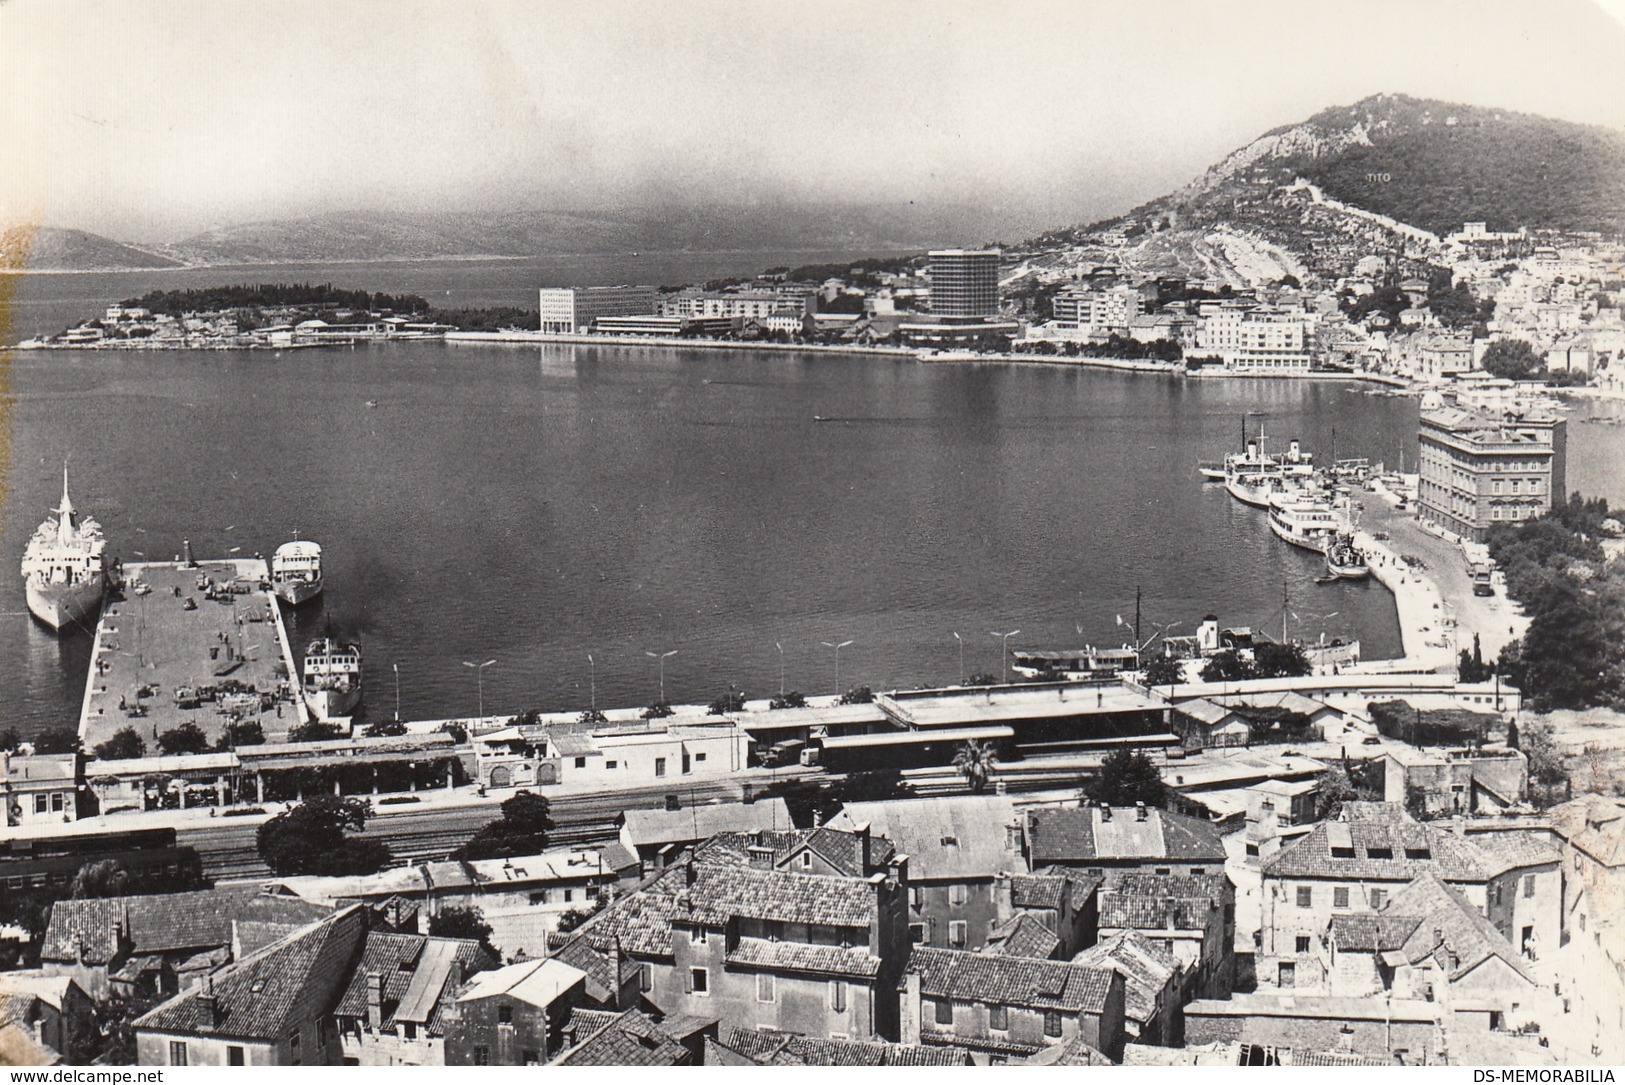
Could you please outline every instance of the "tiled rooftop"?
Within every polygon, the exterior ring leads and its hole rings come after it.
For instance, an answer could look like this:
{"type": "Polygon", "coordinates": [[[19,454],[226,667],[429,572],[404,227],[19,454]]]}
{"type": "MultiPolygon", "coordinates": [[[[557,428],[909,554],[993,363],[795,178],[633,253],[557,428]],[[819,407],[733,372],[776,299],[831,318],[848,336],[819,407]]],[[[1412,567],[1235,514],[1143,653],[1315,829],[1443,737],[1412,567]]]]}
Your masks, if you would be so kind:
{"type": "Polygon", "coordinates": [[[1045,959],[1053,958],[1061,945],[1061,940],[1031,913],[1020,913],[991,930],[982,952],[991,955],[1045,959]]]}
{"type": "Polygon", "coordinates": [[[689,1060],[688,1051],[643,1012],[631,1009],[617,1015],[609,1022],[584,1038],[578,1034],[577,1044],[555,1060],[554,1065],[566,1066],[637,1067],[662,1067],[686,1064],[689,1060]]]}
{"type": "Polygon", "coordinates": [[[720,1041],[721,1046],[760,1065],[851,1066],[963,1066],[972,1064],[967,1051],[957,1048],[818,1038],[771,1031],[732,1027],[725,1030],[720,1041]]]}
{"type": "Polygon", "coordinates": [[[1100,1012],[1104,1007],[1115,974],[1109,969],[1027,958],[991,956],[962,951],[914,946],[905,971],[920,976],[920,990],[923,997],[1010,1005],[1075,1012],[1100,1012]]]}
{"type": "Polygon", "coordinates": [[[1115,808],[1109,812],[1093,806],[1084,808],[1046,808],[1028,812],[1028,844],[1034,868],[1050,864],[1168,859],[1221,862],[1227,857],[1218,831],[1201,820],[1156,808],[1145,809],[1143,821],[1135,808],[1115,808]]]}
{"type": "Polygon", "coordinates": [[[1520,853],[1495,853],[1434,824],[1413,821],[1396,804],[1347,803],[1341,820],[1320,823],[1301,838],[1263,861],[1261,868],[1264,877],[1329,877],[1409,882],[1431,871],[1449,881],[1480,881],[1534,862],[1550,862],[1551,858],[1528,858],[1520,853]]]}
{"type": "Polygon", "coordinates": [[[256,886],[235,886],[191,892],[92,899],[71,899],[53,903],[41,951],[44,960],[74,961],[81,943],[87,963],[105,964],[116,955],[119,930],[128,933],[131,954],[152,954],[226,946],[232,941],[232,921],[271,925],[282,933],[329,915],[332,908],[295,898],[267,895],[256,886]]]}
{"type": "Polygon", "coordinates": [[[848,828],[867,823],[873,833],[891,840],[900,852],[910,857],[910,878],[914,881],[991,879],[1000,872],[1026,869],[1018,844],[1011,846],[1008,827],[1020,824],[1013,801],[1002,795],[961,795],[894,802],[849,802],[829,824],[834,828],[848,828]]]}

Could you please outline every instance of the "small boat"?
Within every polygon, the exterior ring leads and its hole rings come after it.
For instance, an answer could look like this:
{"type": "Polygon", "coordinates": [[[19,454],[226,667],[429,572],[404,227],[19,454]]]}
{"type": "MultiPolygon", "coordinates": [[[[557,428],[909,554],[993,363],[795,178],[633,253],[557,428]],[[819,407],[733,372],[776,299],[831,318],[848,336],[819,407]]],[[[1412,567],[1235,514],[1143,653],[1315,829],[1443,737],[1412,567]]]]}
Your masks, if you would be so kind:
{"type": "Polygon", "coordinates": [[[1349,533],[1340,531],[1335,534],[1326,548],[1326,560],[1327,574],[1336,579],[1362,580],[1370,577],[1370,569],[1363,552],[1354,545],[1353,536],[1349,533]]]}
{"type": "Polygon", "coordinates": [[[1331,507],[1323,502],[1309,500],[1293,495],[1280,495],[1270,501],[1268,521],[1271,529],[1284,542],[1322,555],[1337,532],[1337,519],[1331,507]]]}
{"type": "Polygon", "coordinates": [[[321,546],[315,542],[295,539],[278,547],[272,558],[270,569],[272,587],[277,597],[290,606],[297,606],[318,595],[322,589],[321,546]]]}
{"type": "Polygon", "coordinates": [[[312,715],[320,722],[349,717],[360,701],[362,694],[362,678],[359,648],[353,644],[341,644],[329,638],[319,638],[308,645],[303,664],[303,695],[312,715]]]}
{"type": "Polygon", "coordinates": [[[1325,574],[1314,578],[1314,582],[1318,585],[1327,585],[1336,583],[1342,578],[1333,574],[1325,574]]]}

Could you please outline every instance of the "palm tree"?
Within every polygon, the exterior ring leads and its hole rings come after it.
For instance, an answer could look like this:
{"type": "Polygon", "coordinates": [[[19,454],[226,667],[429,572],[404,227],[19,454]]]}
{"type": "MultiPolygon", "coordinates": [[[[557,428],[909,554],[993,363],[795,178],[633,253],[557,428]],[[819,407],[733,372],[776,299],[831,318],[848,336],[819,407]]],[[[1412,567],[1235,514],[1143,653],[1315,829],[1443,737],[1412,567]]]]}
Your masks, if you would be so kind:
{"type": "Polygon", "coordinates": [[[976,740],[968,740],[957,751],[952,762],[955,769],[963,776],[974,793],[980,793],[985,789],[992,770],[999,762],[992,746],[976,740]]]}

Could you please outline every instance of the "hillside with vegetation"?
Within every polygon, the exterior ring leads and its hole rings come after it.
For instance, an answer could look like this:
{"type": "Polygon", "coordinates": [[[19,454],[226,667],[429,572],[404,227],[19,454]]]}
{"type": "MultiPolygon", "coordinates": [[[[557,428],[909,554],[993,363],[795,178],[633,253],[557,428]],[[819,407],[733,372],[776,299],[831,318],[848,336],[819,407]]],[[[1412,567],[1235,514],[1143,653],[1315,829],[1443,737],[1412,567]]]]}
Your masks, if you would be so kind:
{"type": "Polygon", "coordinates": [[[1076,258],[1121,264],[1139,271],[1216,278],[1240,287],[1283,278],[1330,278],[1344,274],[1360,257],[1373,254],[1400,256],[1405,273],[1423,271],[1441,236],[1461,228],[1464,221],[1485,221],[1491,230],[1544,229],[1617,233],[1625,229],[1625,133],[1506,111],[1382,94],[1271,131],[1231,153],[1184,187],[1107,221],[1047,233],[1021,247],[1033,252],[1072,248],[1076,258]]]}

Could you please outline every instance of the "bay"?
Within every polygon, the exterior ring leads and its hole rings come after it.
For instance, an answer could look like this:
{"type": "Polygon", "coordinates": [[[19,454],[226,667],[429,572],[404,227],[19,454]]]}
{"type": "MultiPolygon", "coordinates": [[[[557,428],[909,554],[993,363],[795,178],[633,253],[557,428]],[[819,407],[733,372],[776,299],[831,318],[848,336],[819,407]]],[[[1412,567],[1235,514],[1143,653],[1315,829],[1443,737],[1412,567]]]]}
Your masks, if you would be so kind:
{"type": "MultiPolygon", "coordinates": [[[[1190,633],[1203,614],[1279,631],[1284,607],[1292,636],[1359,635],[1369,657],[1399,654],[1392,597],[1376,584],[1313,585],[1319,563],[1271,537],[1261,515],[1198,480],[1193,464],[1234,447],[1243,412],[1262,412],[1268,433],[1323,453],[1376,458],[1415,464],[1416,399],[1369,396],[1347,382],[1177,380],[1048,366],[932,365],[881,357],[578,346],[481,347],[404,342],[357,350],[272,353],[15,352],[7,370],[10,458],[0,510],[0,553],[15,557],[56,497],[62,459],[71,460],[76,504],[102,521],[120,557],[172,558],[189,538],[200,557],[269,551],[296,532],[325,546],[327,592],[290,624],[296,650],[327,629],[362,643],[371,715],[395,711],[394,665],[399,665],[401,713],[411,719],[475,714],[481,693],[467,662],[483,662],[486,714],[647,704],[660,695],[655,653],[677,650],[664,667],[668,699],[707,702],[734,684],[756,697],[787,687],[818,694],[838,688],[832,644],[841,643],[839,685],[890,688],[958,681],[962,636],[966,671],[1001,671],[1000,633],[1021,629],[1012,647],[1122,643],[1138,585],[1146,621],[1190,633]]],[[[8,724],[27,733],[75,722],[88,664],[89,636],[55,638],[27,618],[19,576],[0,576],[0,682],[8,724]]],[[[1571,486],[1582,463],[1617,462],[1619,426],[1571,426],[1571,486]]],[[[345,285],[407,290],[410,284],[326,276],[345,285]]]]}

